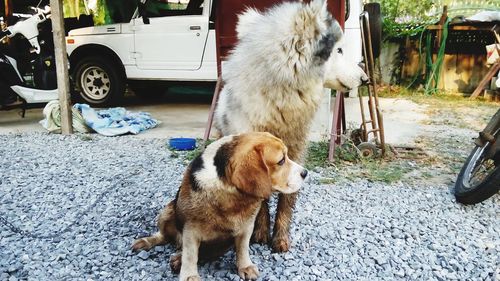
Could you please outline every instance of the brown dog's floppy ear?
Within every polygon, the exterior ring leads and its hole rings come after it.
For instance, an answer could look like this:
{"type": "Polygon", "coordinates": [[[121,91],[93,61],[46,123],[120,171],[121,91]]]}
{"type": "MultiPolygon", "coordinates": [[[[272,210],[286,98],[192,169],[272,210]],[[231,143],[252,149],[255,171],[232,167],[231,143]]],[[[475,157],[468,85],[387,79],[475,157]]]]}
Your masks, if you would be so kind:
{"type": "Polygon", "coordinates": [[[235,159],[235,167],[231,176],[231,181],[240,191],[257,197],[266,199],[270,197],[272,192],[272,184],[268,168],[263,157],[263,148],[261,145],[255,147],[246,155],[243,158],[235,159]]]}

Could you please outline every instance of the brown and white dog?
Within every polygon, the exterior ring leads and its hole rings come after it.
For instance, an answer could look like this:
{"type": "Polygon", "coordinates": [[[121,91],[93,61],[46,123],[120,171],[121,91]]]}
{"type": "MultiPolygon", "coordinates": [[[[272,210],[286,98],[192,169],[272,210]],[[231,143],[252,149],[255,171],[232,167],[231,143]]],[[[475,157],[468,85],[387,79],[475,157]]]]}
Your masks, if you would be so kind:
{"type": "Polygon", "coordinates": [[[171,266],[174,271],[180,267],[180,280],[200,280],[197,269],[198,256],[211,255],[210,251],[222,245],[228,246],[234,242],[236,254],[238,273],[241,278],[253,280],[258,277],[259,271],[249,258],[249,243],[256,217],[262,202],[270,197],[273,191],[289,194],[297,192],[307,174],[307,170],[288,158],[287,148],[281,140],[268,133],[255,132],[238,135],[226,136],[209,145],[202,154],[192,161],[184,175],[182,183],[175,199],[166,205],[158,220],[159,231],[152,236],[136,240],[132,246],[134,250],[144,249],[148,250],[157,245],[175,241],[180,252],[171,259],[171,266]]]}

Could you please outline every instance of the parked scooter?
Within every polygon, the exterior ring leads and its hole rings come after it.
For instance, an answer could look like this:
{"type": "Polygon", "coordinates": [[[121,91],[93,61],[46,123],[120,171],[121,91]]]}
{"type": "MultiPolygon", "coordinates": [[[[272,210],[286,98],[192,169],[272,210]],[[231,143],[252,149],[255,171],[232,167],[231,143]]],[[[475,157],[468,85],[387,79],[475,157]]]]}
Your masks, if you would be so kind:
{"type": "Polygon", "coordinates": [[[498,110],[488,123],[484,130],[479,133],[479,137],[475,139],[475,146],[462,168],[458,176],[455,186],[455,196],[458,202],[466,204],[475,204],[487,199],[497,193],[500,188],[500,110],[498,110]]]}
{"type": "MultiPolygon", "coordinates": [[[[46,21],[50,18],[50,7],[46,6],[45,9],[34,8],[36,13],[23,20],[21,19],[16,23],[0,31],[0,42],[7,37],[12,38],[18,34],[23,36],[22,40],[28,40],[31,49],[24,58],[29,57],[27,65],[28,71],[20,71],[17,60],[12,56],[7,54],[6,50],[0,48],[0,109],[10,109],[13,107],[23,107],[23,118],[27,104],[44,103],[58,99],[58,95],[54,54],[54,50],[52,40],[41,39],[40,29],[40,24],[46,21]],[[31,81],[27,81],[26,77],[31,77],[31,81]],[[16,100],[22,102],[16,104],[16,100]]],[[[51,38],[51,31],[48,29],[49,35],[47,38],[51,38]]]]}

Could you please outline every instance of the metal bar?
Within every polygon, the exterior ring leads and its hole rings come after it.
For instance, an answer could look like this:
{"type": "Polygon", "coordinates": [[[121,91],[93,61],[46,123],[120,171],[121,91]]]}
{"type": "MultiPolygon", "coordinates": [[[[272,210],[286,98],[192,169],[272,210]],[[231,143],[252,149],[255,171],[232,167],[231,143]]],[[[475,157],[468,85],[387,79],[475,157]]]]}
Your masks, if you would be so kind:
{"type": "MultiPolygon", "coordinates": [[[[221,67],[222,59],[222,53],[221,49],[222,45],[221,38],[221,21],[222,7],[220,3],[215,7],[216,18],[215,22],[216,44],[216,53],[217,73],[217,77],[218,77],[210,109],[206,127],[203,140],[204,140],[204,146],[209,138],[213,122],[214,114],[221,90],[223,85],[222,78],[222,71],[221,67]]],[[[212,5],[216,5],[213,2],[212,5]]]]}
{"type": "Polygon", "coordinates": [[[343,96],[341,92],[337,91],[337,96],[336,94],[333,113],[332,129],[331,127],[330,138],[329,149],[328,158],[329,162],[333,162],[335,154],[335,151],[338,139],[340,139],[340,135],[339,137],[338,133],[341,121],[341,100],[340,100],[342,95],[343,96]]]}
{"type": "Polygon", "coordinates": [[[347,125],[345,115],[345,100],[344,93],[341,93],[341,112],[342,116],[341,117],[342,127],[341,134],[344,134],[347,127],[347,125]]]}
{"type": "Polygon", "coordinates": [[[375,59],[373,55],[371,36],[371,33],[368,19],[369,15],[366,13],[366,19],[368,35],[368,46],[369,64],[371,68],[370,75],[371,73],[372,82],[370,86],[372,87],[373,100],[375,104],[375,108],[377,120],[378,136],[377,138],[380,143],[381,148],[383,157],[385,154],[385,136],[382,113],[379,104],[376,83],[374,72],[374,65],[375,59]]]}
{"type": "Polygon", "coordinates": [[[372,85],[375,84],[374,77],[372,72],[373,68],[372,63],[373,54],[369,55],[368,52],[368,45],[371,44],[370,40],[365,40],[363,39],[368,38],[370,30],[369,29],[369,15],[365,10],[360,16],[361,29],[360,29],[363,40],[362,39],[363,47],[363,51],[366,63],[365,64],[365,68],[367,75],[371,81],[371,85],[368,86],[368,107],[371,121],[372,129],[376,129],[377,127],[375,116],[375,113],[373,108],[373,104],[372,85]]]}
{"type": "MultiPolygon", "coordinates": [[[[366,122],[364,106],[363,102],[363,98],[361,94],[359,94],[360,109],[361,109],[362,122],[361,127],[363,131],[363,141],[368,141],[367,123],[371,123],[372,121],[373,120],[367,121],[366,122]]],[[[369,73],[367,65],[367,58],[366,54],[364,38],[364,14],[367,13],[366,11],[362,13],[361,13],[359,17],[360,21],[360,32],[361,32],[363,55],[365,60],[364,67],[365,73],[369,73]]],[[[369,92],[369,90],[368,86],[367,88],[369,92]]]]}
{"type": "Polygon", "coordinates": [[[205,143],[209,138],[213,121],[214,114],[216,106],[222,87],[223,81],[222,83],[222,79],[219,75],[216,85],[209,113],[209,115],[206,126],[203,140],[204,140],[205,143]]]}
{"type": "Polygon", "coordinates": [[[363,52],[365,56],[367,74],[370,78],[372,83],[368,86],[369,106],[372,128],[370,132],[374,133],[376,141],[381,147],[382,155],[385,155],[385,134],[384,130],[382,113],[379,106],[376,82],[374,74],[374,64],[375,60],[373,54],[371,36],[369,21],[369,15],[365,10],[360,16],[362,39],[363,37],[363,52]]]}
{"type": "Polygon", "coordinates": [[[362,94],[359,91],[358,93],[359,101],[360,105],[361,117],[362,119],[361,128],[363,132],[363,140],[365,143],[368,139],[368,135],[366,125],[368,123],[372,121],[366,121],[365,115],[364,112],[364,107],[362,94]]]}
{"type": "Polygon", "coordinates": [[[63,11],[62,9],[63,5],[62,0],[50,0],[52,28],[54,43],[58,90],[59,94],[59,100],[61,112],[61,130],[63,135],[68,135],[73,133],[72,120],[71,104],[70,89],[68,69],[68,61],[66,48],[63,11]]]}

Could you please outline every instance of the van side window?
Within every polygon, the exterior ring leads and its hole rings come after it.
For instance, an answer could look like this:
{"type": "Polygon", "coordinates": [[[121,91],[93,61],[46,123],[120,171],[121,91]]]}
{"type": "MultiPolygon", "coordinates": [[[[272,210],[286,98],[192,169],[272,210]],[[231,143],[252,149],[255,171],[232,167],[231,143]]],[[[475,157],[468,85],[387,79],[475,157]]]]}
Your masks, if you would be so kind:
{"type": "Polygon", "coordinates": [[[204,0],[150,0],[146,2],[146,15],[149,17],[179,16],[182,15],[201,15],[203,11],[203,4],[204,0]]]}

